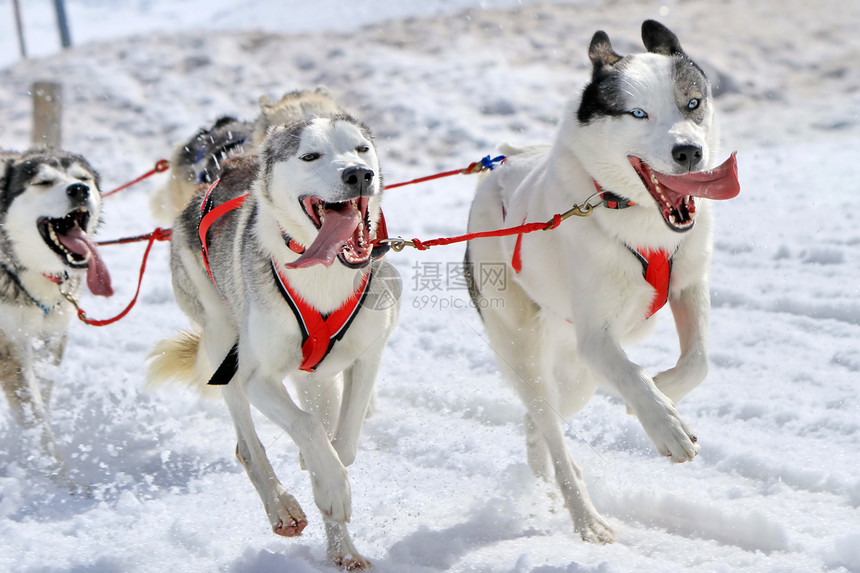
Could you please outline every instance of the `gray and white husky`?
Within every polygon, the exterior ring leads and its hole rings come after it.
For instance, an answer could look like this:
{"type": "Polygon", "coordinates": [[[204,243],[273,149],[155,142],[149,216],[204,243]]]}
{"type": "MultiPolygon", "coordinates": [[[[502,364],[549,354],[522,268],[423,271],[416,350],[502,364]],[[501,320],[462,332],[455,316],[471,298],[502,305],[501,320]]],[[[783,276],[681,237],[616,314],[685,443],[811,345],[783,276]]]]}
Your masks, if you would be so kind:
{"type": "Polygon", "coordinates": [[[93,294],[107,296],[113,294],[109,274],[91,237],[100,222],[101,196],[98,174],[82,156],[53,149],[35,149],[22,153],[0,153],[0,380],[11,410],[17,421],[36,442],[29,447],[41,448],[44,469],[63,482],[67,479],[65,463],[55,441],[48,419],[48,405],[52,383],[44,374],[46,363],[60,364],[65,347],[66,332],[76,311],[61,292],[78,299],[84,280],[93,294]]]}
{"type": "Polygon", "coordinates": [[[251,413],[252,404],[294,439],[311,479],[315,502],[325,518],[329,556],[342,568],[359,569],[370,565],[353,547],[346,525],[351,515],[351,496],[346,467],[354,462],[360,428],[364,419],[385,343],[395,324],[399,306],[399,276],[372,243],[380,223],[382,186],[378,160],[370,131],[348,115],[316,117],[271,129],[258,156],[237,157],[224,164],[218,184],[193,199],[174,226],[171,250],[171,269],[176,300],[195,325],[195,330],[157,345],[148,377],[153,381],[174,378],[220,385],[238,434],[237,456],[260,495],[275,533],[285,536],[298,536],[308,522],[300,506],[278,481],[254,429],[251,413]],[[296,390],[292,397],[282,382],[289,376],[296,390]]]}
{"type": "Polygon", "coordinates": [[[708,199],[727,199],[739,193],[734,155],[718,168],[718,138],[710,83],[700,68],[684,53],[676,36],[659,22],[645,21],[641,33],[647,52],[623,57],[615,53],[605,32],[594,34],[588,53],[593,66],[591,83],[568,106],[551,146],[517,149],[506,146],[507,163],[480,181],[470,214],[469,232],[514,226],[526,221],[546,221],[573,204],[595,206],[591,216],[564,221],[554,230],[504,238],[471,240],[466,253],[473,299],[503,299],[503,305],[477,304],[500,366],[526,405],[525,425],[529,466],[547,481],[555,477],[579,535],[590,542],[613,542],[614,531],[590,501],[582,474],[565,444],[563,421],[584,406],[599,386],[620,395],[661,454],[678,463],[692,460],[700,448],[694,431],[684,422],[674,404],[704,380],[708,369],[707,332],[709,301],[707,275],[712,246],[712,214],[708,199]],[[656,320],[649,317],[669,299],[681,346],[677,365],[653,377],[628,358],[622,345],[648,334],[656,320]],[[479,270],[483,264],[506,262],[508,281],[482,281],[479,270]]]}

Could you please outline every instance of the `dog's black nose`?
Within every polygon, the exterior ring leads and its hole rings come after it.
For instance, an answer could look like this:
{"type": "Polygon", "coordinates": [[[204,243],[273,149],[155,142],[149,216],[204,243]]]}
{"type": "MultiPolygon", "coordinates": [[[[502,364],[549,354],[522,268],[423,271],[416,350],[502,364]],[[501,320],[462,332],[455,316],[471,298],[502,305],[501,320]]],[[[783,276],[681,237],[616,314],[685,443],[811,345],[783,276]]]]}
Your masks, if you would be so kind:
{"type": "Polygon", "coordinates": [[[673,147],[672,152],[673,157],[676,163],[686,168],[687,172],[695,171],[697,167],[702,161],[702,149],[700,146],[691,144],[680,144],[673,147]]]}
{"type": "Polygon", "coordinates": [[[81,183],[76,183],[69,185],[66,189],[66,194],[72,201],[79,202],[85,202],[89,197],[90,188],[86,185],[81,183]]]}
{"type": "Polygon", "coordinates": [[[350,190],[358,192],[359,196],[369,194],[369,189],[375,175],[373,171],[367,168],[358,166],[353,166],[345,169],[342,173],[342,181],[350,190]]]}

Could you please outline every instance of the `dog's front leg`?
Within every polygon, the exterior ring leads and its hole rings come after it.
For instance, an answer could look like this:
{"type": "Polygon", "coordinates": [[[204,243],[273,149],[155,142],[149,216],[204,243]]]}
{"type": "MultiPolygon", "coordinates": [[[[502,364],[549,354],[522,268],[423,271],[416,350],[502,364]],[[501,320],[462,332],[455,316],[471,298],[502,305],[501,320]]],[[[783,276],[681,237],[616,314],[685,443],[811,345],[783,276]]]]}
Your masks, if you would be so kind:
{"type": "Polygon", "coordinates": [[[344,466],[350,466],[355,460],[359,435],[372,396],[383,348],[383,344],[378,344],[365,352],[362,358],[353,363],[351,367],[344,371],[344,384],[341,405],[337,427],[332,444],[344,466]]]}
{"type": "Polygon", "coordinates": [[[351,541],[346,525],[351,515],[351,494],[346,471],[331,443],[322,422],[314,416],[298,408],[292,400],[281,382],[277,380],[269,380],[259,376],[252,376],[247,383],[248,395],[253,405],[286,431],[297,444],[310,475],[316,504],[324,516],[328,541],[328,555],[338,566],[348,570],[367,569],[371,564],[356,551],[351,541]]]}
{"type": "Polygon", "coordinates": [[[691,461],[699,450],[693,431],[682,419],[673,404],[657,387],[654,382],[642,368],[630,361],[616,339],[612,335],[608,327],[591,329],[585,328],[578,328],[579,352],[603,382],[607,384],[619,394],[638,417],[646,433],[655,445],[660,455],[670,457],[675,462],[691,461]]]}
{"type": "Polygon", "coordinates": [[[280,380],[255,374],[249,377],[246,386],[246,393],[251,403],[272,421],[288,433],[297,445],[310,475],[316,504],[323,515],[338,523],[345,523],[349,521],[351,513],[351,494],[346,471],[330,442],[323,423],[313,415],[302,410],[295,404],[280,380]]]}
{"type": "Polygon", "coordinates": [[[670,297],[670,303],[678,334],[680,346],[680,356],[676,366],[657,375],[654,380],[659,390],[676,403],[703,381],[708,373],[707,331],[710,302],[707,284],[702,281],[686,288],[675,296],[670,297]]]}
{"type": "Polygon", "coordinates": [[[68,478],[65,461],[57,445],[48,420],[47,408],[33,366],[33,352],[27,341],[23,344],[15,344],[0,334],[0,382],[6,395],[11,410],[19,426],[27,431],[34,439],[33,447],[40,449],[44,453],[41,468],[62,484],[77,490],[77,485],[68,478]]]}
{"type": "Polygon", "coordinates": [[[260,496],[274,532],[287,537],[298,536],[307,524],[307,519],[299,504],[293,496],[288,493],[278,479],[266,455],[265,450],[256,433],[250,409],[250,404],[244,392],[242,382],[238,374],[223,389],[223,394],[235,426],[237,437],[236,457],[245,469],[252,483],[260,496]]]}

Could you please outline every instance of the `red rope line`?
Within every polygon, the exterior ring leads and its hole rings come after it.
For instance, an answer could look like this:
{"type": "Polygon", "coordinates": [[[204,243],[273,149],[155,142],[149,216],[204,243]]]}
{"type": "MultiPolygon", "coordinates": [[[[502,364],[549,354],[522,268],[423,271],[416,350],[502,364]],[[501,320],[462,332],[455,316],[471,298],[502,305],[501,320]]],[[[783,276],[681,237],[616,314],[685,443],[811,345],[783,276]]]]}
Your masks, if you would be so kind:
{"type": "MultiPolygon", "coordinates": [[[[563,219],[561,214],[555,214],[551,220],[547,222],[539,222],[525,223],[518,226],[494,230],[484,231],[469,233],[452,237],[444,237],[423,241],[415,238],[408,242],[414,243],[415,248],[422,251],[434,246],[449,245],[467,241],[479,238],[500,237],[525,234],[541,230],[549,230],[557,228],[563,219]]],[[[398,242],[398,239],[390,239],[377,239],[375,243],[390,241],[398,242]]]]}
{"type": "Polygon", "coordinates": [[[438,173],[433,175],[427,176],[404,182],[384,186],[386,190],[392,189],[408,185],[420,183],[433,180],[460,174],[466,175],[478,173],[487,169],[491,170],[495,167],[495,163],[499,162],[503,163],[505,160],[505,156],[499,156],[495,158],[491,158],[491,156],[487,156],[480,161],[472,162],[465,168],[438,173]]]}
{"type": "Polygon", "coordinates": [[[423,177],[408,181],[389,185],[385,185],[385,189],[388,190],[404,186],[433,180],[454,175],[462,174],[466,171],[458,169],[423,177]]]}
{"type": "Polygon", "coordinates": [[[103,198],[107,197],[126,189],[157,173],[163,172],[168,170],[170,166],[168,159],[161,159],[156,163],[154,168],[136,179],[109,192],[102,195],[103,198]]]}
{"type": "Polygon", "coordinates": [[[155,240],[162,241],[167,241],[171,239],[171,229],[156,228],[153,232],[141,235],[111,240],[99,241],[95,244],[102,246],[147,241],[154,235],[156,236],[155,240]]]}
{"type": "Polygon", "coordinates": [[[137,288],[134,297],[124,310],[114,317],[107,319],[99,320],[87,318],[85,311],[81,308],[77,308],[78,318],[83,322],[92,326],[105,326],[116,322],[125,317],[136,304],[140,291],[143,277],[151,248],[155,241],[166,241],[171,239],[171,229],[166,229],[156,228],[154,231],[145,235],[112,241],[106,241],[98,244],[122,244],[146,240],[148,241],[142,260],[137,288]]]}

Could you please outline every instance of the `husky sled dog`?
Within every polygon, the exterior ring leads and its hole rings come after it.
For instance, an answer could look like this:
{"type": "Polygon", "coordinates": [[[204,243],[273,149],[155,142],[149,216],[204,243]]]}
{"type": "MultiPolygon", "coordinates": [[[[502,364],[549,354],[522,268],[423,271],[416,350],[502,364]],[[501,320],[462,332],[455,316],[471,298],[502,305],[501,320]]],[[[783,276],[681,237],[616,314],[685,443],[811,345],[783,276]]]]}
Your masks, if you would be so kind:
{"type": "Polygon", "coordinates": [[[315,502],[325,518],[329,556],[342,568],[359,569],[370,565],[352,546],[346,525],[351,513],[351,496],[345,468],[355,459],[358,436],[373,388],[383,348],[397,318],[399,299],[385,304],[367,304],[399,294],[399,276],[372,245],[381,216],[382,183],[375,149],[369,130],[348,115],[315,117],[271,129],[257,158],[246,156],[226,162],[219,182],[203,194],[198,194],[176,222],[171,247],[171,269],[176,300],[198,329],[157,345],[148,378],[153,381],[175,378],[220,384],[239,438],[236,453],[263,502],[274,531],[283,536],[298,536],[308,521],[298,503],[278,481],[253,426],[251,404],[286,431],[298,446],[304,466],[309,470],[315,502]],[[289,375],[294,385],[298,406],[282,382],[289,375]],[[207,215],[239,204],[221,216],[207,215]]]}
{"type": "Polygon", "coordinates": [[[65,464],[50,428],[47,410],[52,384],[43,374],[46,363],[60,364],[64,350],[67,329],[76,312],[60,291],[78,298],[84,280],[93,294],[107,296],[112,294],[110,277],[91,237],[100,222],[101,197],[98,174],[83,157],[55,149],[35,149],[22,153],[0,153],[0,380],[12,413],[21,427],[27,429],[43,453],[43,468],[62,481],[67,481],[65,464]]]}
{"type": "Polygon", "coordinates": [[[257,153],[270,127],[278,125],[286,125],[308,117],[346,112],[333,98],[325,87],[320,86],[313,90],[300,90],[287,93],[277,102],[265,95],[259,98],[260,113],[254,122],[241,121],[229,116],[221,117],[210,127],[201,129],[189,140],[175,149],[171,157],[167,183],[155,190],[150,199],[150,210],[154,219],[163,225],[171,225],[191,199],[200,184],[210,184],[219,178],[223,162],[230,157],[246,153],[257,153]]]}
{"type": "Polygon", "coordinates": [[[585,405],[599,385],[622,396],[660,453],[675,462],[691,461],[700,449],[694,432],[682,419],[674,404],[705,379],[708,366],[706,333],[709,305],[707,273],[711,252],[712,214],[707,199],[728,199],[739,192],[734,156],[717,168],[718,138],[710,86],[703,72],[683,51],[676,36],[657,21],[645,21],[641,33],[647,52],[623,57],[615,53],[605,32],[595,33],[588,51],[593,67],[592,80],[567,109],[552,147],[505,148],[507,163],[480,181],[470,214],[469,231],[482,231],[549,219],[572,204],[598,204],[590,217],[568,221],[551,231],[505,238],[471,240],[466,253],[467,269],[472,267],[471,290],[474,300],[502,298],[503,305],[477,305],[501,367],[526,405],[525,425],[529,466],[547,481],[554,475],[578,532],[585,541],[611,543],[614,532],[589,499],[581,472],[566,447],[562,421],[585,405]],[[653,378],[627,357],[621,345],[648,334],[655,320],[649,318],[668,298],[681,344],[678,364],[653,378]],[[481,264],[509,261],[506,285],[479,280],[481,264]]]}

